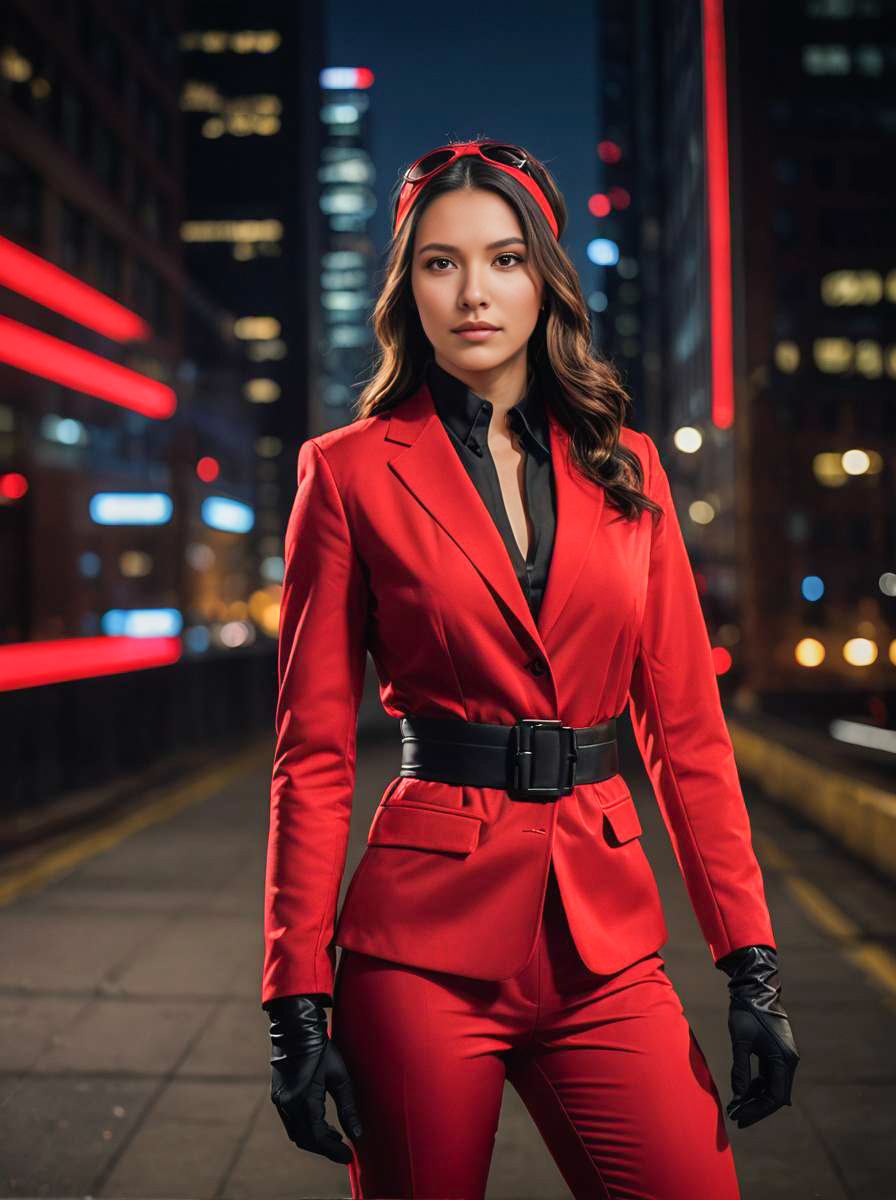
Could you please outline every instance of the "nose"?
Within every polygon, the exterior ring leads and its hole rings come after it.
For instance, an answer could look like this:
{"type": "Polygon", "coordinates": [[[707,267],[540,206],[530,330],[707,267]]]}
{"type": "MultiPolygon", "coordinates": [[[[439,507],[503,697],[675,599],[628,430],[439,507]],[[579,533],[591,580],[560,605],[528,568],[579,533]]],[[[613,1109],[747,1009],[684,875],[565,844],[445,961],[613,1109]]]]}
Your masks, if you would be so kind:
{"type": "Polygon", "coordinates": [[[471,310],[475,315],[480,306],[488,303],[481,284],[474,272],[468,272],[459,293],[459,303],[461,307],[471,310]]]}

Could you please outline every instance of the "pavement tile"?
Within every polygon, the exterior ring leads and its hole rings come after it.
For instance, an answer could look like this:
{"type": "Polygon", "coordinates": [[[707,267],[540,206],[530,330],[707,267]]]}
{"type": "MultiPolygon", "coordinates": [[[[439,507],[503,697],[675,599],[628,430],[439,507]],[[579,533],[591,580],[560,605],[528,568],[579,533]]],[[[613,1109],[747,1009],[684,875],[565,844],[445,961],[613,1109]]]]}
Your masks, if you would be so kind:
{"type": "MultiPolygon", "coordinates": [[[[0,1020],[0,1195],[130,1197],[146,1200],[332,1200],[351,1197],[347,1168],[296,1148],[288,1139],[269,1097],[267,1017],[260,1008],[263,894],[269,767],[234,778],[213,798],[138,833],[0,911],[0,1020]]],[[[727,1122],[745,1200],[896,1200],[890,1160],[896,1080],[891,1011],[881,992],[804,909],[782,873],[765,866],[766,893],[779,941],[784,997],[802,1054],[792,1105],[744,1131],[727,1122]]],[[[655,802],[637,766],[626,766],[644,826],[644,846],[658,879],[670,936],[661,953],[724,1102],[730,1097],[731,1046],[727,1027],[728,979],[714,968],[655,802]]],[[[754,828],[787,854],[798,871],[870,935],[896,946],[896,903],[880,880],[773,804],[747,796],[754,828]]],[[[570,1200],[568,1189],[518,1094],[506,1085],[487,1192],[487,1200],[570,1200]]],[[[395,740],[369,743],[359,755],[357,796],[340,901],[364,849],[371,814],[399,759],[395,740]]],[[[327,1098],[328,1120],[339,1127],[332,1098],[327,1098]]]]}
{"type": "Polygon", "coordinates": [[[30,995],[22,993],[0,994],[0,1072],[23,1072],[33,1066],[49,1044],[54,1032],[68,1027],[91,1001],[85,996],[30,995]]]}
{"type": "Polygon", "coordinates": [[[225,993],[236,968],[243,960],[245,940],[259,936],[258,922],[202,912],[185,914],[161,930],[120,976],[120,983],[123,990],[131,994],[158,994],[218,997],[225,993]]]}
{"type": "MultiPolygon", "coordinates": [[[[270,1098],[269,1072],[264,1087],[265,1100],[254,1114],[251,1124],[235,1158],[223,1189],[215,1200],[309,1200],[313,1198],[351,1198],[351,1186],[347,1167],[301,1149],[288,1139],[283,1125],[270,1098]]],[[[327,1120],[335,1129],[340,1129],[332,1098],[328,1096],[326,1110],[327,1120]]]]}
{"type": "Polygon", "coordinates": [[[893,1141],[896,1128],[896,1077],[878,1083],[846,1081],[842,1082],[817,1082],[801,1093],[799,1104],[811,1121],[819,1138],[848,1190],[849,1200],[896,1200],[896,1172],[893,1165],[893,1141]]]}
{"type": "Polygon", "coordinates": [[[111,903],[107,910],[93,913],[88,921],[80,911],[41,911],[28,905],[28,896],[21,896],[15,903],[0,909],[0,943],[5,948],[0,960],[0,989],[21,989],[32,992],[80,993],[110,984],[132,961],[140,959],[142,947],[171,919],[164,914],[118,914],[111,903]]]}
{"type": "Polygon", "coordinates": [[[3,1137],[0,1143],[0,1195],[7,1197],[82,1197],[92,1194],[95,1185],[131,1136],[157,1085],[156,1079],[126,1076],[84,1078],[77,1076],[56,1076],[52,1082],[38,1075],[24,1078],[4,1096],[0,1112],[3,1137]]]}
{"type": "Polygon", "coordinates": [[[68,1025],[53,1033],[39,1061],[31,1068],[35,1074],[54,1077],[59,1073],[96,1071],[161,1075],[173,1070],[207,1018],[211,1005],[207,1002],[178,1002],[162,999],[137,1000],[109,998],[97,998],[90,1001],[68,1025]]]}
{"type": "Polygon", "coordinates": [[[828,1157],[822,1140],[803,1109],[796,1103],[743,1130],[734,1123],[726,1121],[736,1165],[742,1200],[854,1200],[828,1157]]]}
{"type": "Polygon", "coordinates": [[[155,1200],[179,1200],[183,1198],[217,1196],[237,1156],[246,1131],[262,1101],[266,1099],[265,1090],[258,1082],[212,1082],[192,1080],[175,1080],[167,1085],[144,1116],[141,1126],[94,1195],[112,1198],[151,1198],[155,1200]]]}
{"type": "Polygon", "coordinates": [[[211,1077],[224,1075],[252,1080],[271,1076],[267,1067],[271,1052],[269,1032],[270,1019],[257,1002],[253,1004],[242,1000],[232,1000],[218,1006],[204,1017],[201,1033],[191,1045],[187,1054],[178,1064],[175,1075],[186,1077],[204,1076],[211,1077]]]}

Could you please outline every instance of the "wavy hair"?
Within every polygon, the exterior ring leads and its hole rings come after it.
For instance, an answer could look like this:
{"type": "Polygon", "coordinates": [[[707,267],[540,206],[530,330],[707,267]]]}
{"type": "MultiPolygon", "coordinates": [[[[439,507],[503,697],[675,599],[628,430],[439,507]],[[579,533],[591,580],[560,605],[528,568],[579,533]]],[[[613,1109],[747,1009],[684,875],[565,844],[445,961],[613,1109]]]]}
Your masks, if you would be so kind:
{"type": "MultiPolygon", "coordinates": [[[[619,436],[630,400],[615,366],[591,349],[591,324],[575,268],[530,193],[511,176],[477,155],[463,155],[432,178],[423,188],[389,248],[382,287],[370,316],[376,341],[374,364],[356,401],[354,421],[387,413],[419,389],[433,351],[420,320],[411,289],[411,261],[416,228],[424,209],[440,194],[462,188],[487,188],[501,195],[515,210],[532,261],[543,276],[545,303],[528,343],[529,367],[537,373],[544,401],[570,436],[571,460],[584,478],[605,488],[607,500],[628,519],[638,519],[645,509],[659,516],[663,509],[643,493],[643,474],[638,456],[620,443],[619,436]]],[[[553,209],[561,236],[567,221],[566,203],[546,167],[524,149],[531,171],[553,209]]],[[[400,173],[391,198],[392,225],[403,180],[400,173]]]]}

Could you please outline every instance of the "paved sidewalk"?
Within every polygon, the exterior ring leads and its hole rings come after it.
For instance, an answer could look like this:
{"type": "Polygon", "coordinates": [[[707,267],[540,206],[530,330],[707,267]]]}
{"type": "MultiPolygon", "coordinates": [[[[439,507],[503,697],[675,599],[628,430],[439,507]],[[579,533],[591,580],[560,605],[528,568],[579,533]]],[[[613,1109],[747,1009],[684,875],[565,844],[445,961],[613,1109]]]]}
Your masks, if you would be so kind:
{"type": "MultiPolygon", "coordinates": [[[[94,833],[81,828],[72,847],[62,843],[0,868],[6,883],[29,868],[36,885],[0,907],[0,1196],[260,1200],[351,1196],[346,1169],[294,1148],[270,1104],[267,1023],[259,1004],[262,894],[271,748],[267,743],[243,770],[219,773],[193,789],[172,785],[169,805],[118,840],[111,816],[94,833]],[[66,861],[68,868],[39,882],[42,867],[66,861]]],[[[890,1157],[896,1105],[896,1054],[894,1050],[896,907],[892,889],[774,804],[750,794],[750,812],[780,949],[785,998],[802,1056],[791,1107],[744,1131],[728,1123],[745,1200],[896,1200],[890,1157]]],[[[662,822],[637,758],[627,757],[623,772],[636,788],[646,850],[660,882],[671,934],[663,954],[725,1102],[730,1097],[726,978],[714,969],[687,898],[662,822]]],[[[488,1200],[569,1200],[569,1192],[515,1092],[507,1087],[490,1178],[488,1200]]],[[[352,838],[342,894],[363,849],[369,819],[396,761],[396,741],[361,745],[352,838]]]]}

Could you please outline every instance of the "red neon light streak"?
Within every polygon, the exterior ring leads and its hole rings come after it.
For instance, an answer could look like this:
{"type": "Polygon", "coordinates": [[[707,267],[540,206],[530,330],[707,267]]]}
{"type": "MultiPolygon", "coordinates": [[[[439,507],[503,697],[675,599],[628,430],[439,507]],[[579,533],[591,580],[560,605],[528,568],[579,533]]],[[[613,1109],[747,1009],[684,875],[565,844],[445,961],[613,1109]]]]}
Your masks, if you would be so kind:
{"type": "Polygon", "coordinates": [[[106,359],[6,317],[0,317],[0,360],[38,376],[157,419],[170,417],[178,406],[175,392],[168,386],[106,359]]]}
{"type": "Polygon", "coordinates": [[[116,341],[125,342],[148,339],[151,328],[142,318],[116,301],[58,267],[0,235],[0,284],[116,341]]]}
{"type": "Polygon", "coordinates": [[[703,53],[709,260],[709,276],[711,364],[711,419],[718,428],[727,429],[732,425],[734,417],[733,354],[730,200],[724,14],[723,0],[703,0],[703,53]]]}
{"type": "Polygon", "coordinates": [[[177,637],[140,638],[136,637],[87,637],[0,645],[0,691],[4,691],[134,671],[169,665],[178,661],[182,654],[181,639],[177,637]]]}

